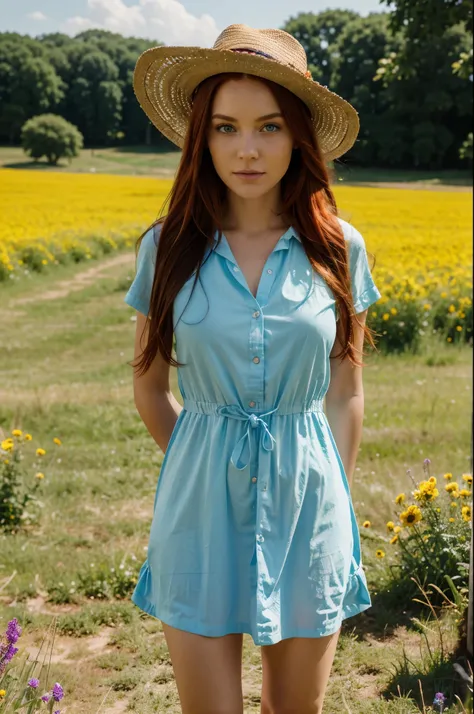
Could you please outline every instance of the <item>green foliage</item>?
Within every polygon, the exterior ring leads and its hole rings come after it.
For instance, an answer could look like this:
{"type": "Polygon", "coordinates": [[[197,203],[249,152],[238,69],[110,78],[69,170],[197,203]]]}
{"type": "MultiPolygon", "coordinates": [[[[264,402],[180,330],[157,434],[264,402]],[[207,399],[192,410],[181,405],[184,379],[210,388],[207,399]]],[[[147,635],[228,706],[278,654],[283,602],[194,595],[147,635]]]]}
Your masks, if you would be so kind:
{"type": "Polygon", "coordinates": [[[83,137],[77,128],[62,117],[52,114],[44,114],[30,118],[22,127],[21,136],[22,145],[26,153],[36,160],[45,156],[50,164],[56,165],[61,157],[70,159],[78,155],[83,146],[83,137]]]}
{"type": "Polygon", "coordinates": [[[418,483],[414,480],[409,469],[407,473],[414,487],[410,494],[399,493],[395,500],[395,520],[386,522],[390,536],[390,548],[396,548],[391,565],[393,585],[399,593],[402,589],[406,594],[413,590],[412,578],[415,574],[424,589],[429,585],[436,586],[431,601],[434,605],[444,602],[443,594],[451,593],[453,582],[459,592],[467,596],[469,564],[470,536],[472,517],[472,474],[465,474],[456,481],[452,480],[452,474],[446,474],[443,480],[428,476],[430,459],[425,459],[423,467],[427,478],[418,483]]]}
{"type": "Polygon", "coordinates": [[[43,474],[38,472],[42,477],[36,477],[34,482],[30,474],[33,464],[27,469],[22,462],[28,459],[25,436],[19,431],[14,430],[14,438],[8,437],[0,442],[0,532],[16,534],[23,526],[37,522],[41,503],[37,496],[43,474]]]}
{"type": "MultiPolygon", "coordinates": [[[[395,13],[379,12],[364,17],[350,10],[324,10],[319,13],[306,12],[290,17],[282,28],[298,39],[305,49],[313,78],[350,101],[359,112],[361,128],[356,144],[349,153],[351,163],[372,167],[463,168],[470,155],[462,147],[471,128],[472,109],[470,76],[472,72],[472,27],[466,2],[424,0],[420,3],[401,0],[395,4],[395,13]]],[[[101,30],[88,30],[72,38],[60,33],[45,34],[36,39],[13,33],[0,34],[0,141],[19,142],[22,124],[28,119],[43,112],[55,112],[78,127],[87,146],[168,142],[151,124],[136,100],[132,84],[133,71],[139,54],[157,43],[138,38],[125,38],[118,34],[101,30]]]]}

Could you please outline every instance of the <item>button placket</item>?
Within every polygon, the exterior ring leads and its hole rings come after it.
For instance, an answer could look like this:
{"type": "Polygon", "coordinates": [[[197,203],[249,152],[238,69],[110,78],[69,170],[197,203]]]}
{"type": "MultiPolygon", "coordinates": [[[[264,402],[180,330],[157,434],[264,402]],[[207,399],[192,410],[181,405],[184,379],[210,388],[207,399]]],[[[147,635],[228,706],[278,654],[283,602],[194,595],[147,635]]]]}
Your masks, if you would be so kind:
{"type": "Polygon", "coordinates": [[[258,409],[263,409],[264,391],[264,365],[263,342],[263,315],[261,310],[253,310],[249,318],[250,322],[249,329],[249,359],[250,361],[249,372],[248,394],[250,395],[249,406],[252,401],[254,408],[258,403],[258,409]]]}

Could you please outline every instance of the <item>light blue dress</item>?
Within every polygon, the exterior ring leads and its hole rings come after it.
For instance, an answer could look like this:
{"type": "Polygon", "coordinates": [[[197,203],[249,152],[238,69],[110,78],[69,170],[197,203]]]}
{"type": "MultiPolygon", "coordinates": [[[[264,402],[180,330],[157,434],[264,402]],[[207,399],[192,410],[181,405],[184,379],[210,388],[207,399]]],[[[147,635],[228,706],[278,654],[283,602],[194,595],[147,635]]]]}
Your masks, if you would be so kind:
{"type": "MultiPolygon", "coordinates": [[[[318,637],[337,632],[343,620],[372,607],[361,557],[360,537],[346,474],[323,408],[323,399],[330,382],[330,354],[336,335],[336,305],[332,291],[310,265],[297,232],[291,227],[281,237],[264,265],[256,299],[252,294],[224,235],[207,252],[199,281],[189,302],[194,275],[184,284],[173,305],[177,360],[188,365],[178,369],[178,381],[184,407],[177,420],[166,451],[157,484],[147,556],[131,599],[138,607],[173,627],[207,636],[220,636],[230,633],[249,633],[256,645],[269,645],[290,637],[318,637]]],[[[349,247],[351,282],[356,313],[362,311],[382,297],[371,276],[363,237],[353,226],[339,217],[349,247]]],[[[124,300],[145,315],[148,311],[156,254],[154,233],[149,229],[140,245],[136,276],[124,300]]]]}

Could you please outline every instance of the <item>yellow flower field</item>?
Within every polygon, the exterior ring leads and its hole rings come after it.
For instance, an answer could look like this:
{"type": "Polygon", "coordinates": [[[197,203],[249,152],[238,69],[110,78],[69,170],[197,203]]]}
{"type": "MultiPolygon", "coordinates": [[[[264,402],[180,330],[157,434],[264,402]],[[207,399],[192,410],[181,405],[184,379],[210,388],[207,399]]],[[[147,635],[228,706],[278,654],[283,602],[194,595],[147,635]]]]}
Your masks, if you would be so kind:
{"type": "MultiPolygon", "coordinates": [[[[341,216],[352,223],[364,236],[372,265],[372,254],[376,260],[372,275],[383,296],[371,312],[385,323],[398,318],[401,305],[416,302],[419,308],[428,313],[438,298],[446,303],[445,311],[449,318],[456,317],[461,323],[454,328],[461,331],[466,311],[472,304],[471,298],[472,232],[471,192],[439,191],[360,187],[336,185],[334,189],[341,216]]],[[[172,185],[171,180],[126,176],[48,173],[2,169],[0,173],[0,272],[7,275],[21,270],[20,254],[27,246],[39,252],[45,265],[72,250],[83,249],[85,258],[92,257],[87,247],[93,237],[99,237],[110,244],[110,249],[133,245],[138,236],[157,216],[161,206],[172,185]]]]}
{"type": "Polygon", "coordinates": [[[88,174],[61,174],[54,172],[0,169],[0,208],[2,219],[0,226],[0,265],[6,266],[9,271],[15,270],[17,253],[25,246],[36,246],[50,263],[59,253],[67,252],[72,246],[86,243],[89,236],[98,235],[111,238],[112,247],[132,245],[142,230],[156,218],[162,204],[172,185],[172,180],[158,180],[151,178],[88,174]]]}

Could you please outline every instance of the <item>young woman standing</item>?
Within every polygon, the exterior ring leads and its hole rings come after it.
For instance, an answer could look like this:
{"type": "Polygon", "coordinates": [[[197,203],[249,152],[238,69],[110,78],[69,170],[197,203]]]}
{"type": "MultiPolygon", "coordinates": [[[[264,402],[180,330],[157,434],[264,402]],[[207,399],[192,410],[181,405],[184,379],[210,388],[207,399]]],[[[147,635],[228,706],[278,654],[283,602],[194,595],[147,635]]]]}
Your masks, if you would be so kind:
{"type": "Polygon", "coordinates": [[[124,300],[137,310],[134,386],[135,404],[148,430],[165,454],[156,491],[148,551],[132,599],[138,607],[162,621],[184,714],[243,714],[241,671],[242,633],[249,633],[262,652],[262,714],[320,714],[342,622],[372,606],[361,559],[360,538],[350,493],[350,482],[361,437],[364,404],[361,355],[365,337],[374,345],[366,320],[367,308],[382,296],[371,277],[363,235],[338,215],[326,164],[352,147],[360,125],[353,106],[310,78],[303,46],[286,31],[231,25],[220,34],[212,49],[193,47],[155,47],[141,54],[134,73],[134,90],[143,109],[157,128],[183,150],[165,216],[158,219],[138,240],[137,274],[124,300]],[[182,408],[171,392],[168,366],[177,366],[182,408]]]}

